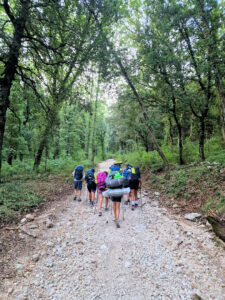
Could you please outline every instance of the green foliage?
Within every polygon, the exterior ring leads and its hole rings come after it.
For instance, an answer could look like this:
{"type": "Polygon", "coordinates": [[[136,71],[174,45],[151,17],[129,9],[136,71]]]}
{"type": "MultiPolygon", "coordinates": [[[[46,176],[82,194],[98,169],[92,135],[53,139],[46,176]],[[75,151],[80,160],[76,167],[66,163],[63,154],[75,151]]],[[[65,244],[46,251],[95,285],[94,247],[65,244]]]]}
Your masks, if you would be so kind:
{"type": "Polygon", "coordinates": [[[176,197],[185,191],[188,179],[187,174],[185,170],[182,169],[177,171],[171,172],[170,176],[170,181],[167,181],[166,189],[165,191],[169,194],[175,195],[176,197]]]}
{"type": "Polygon", "coordinates": [[[212,194],[212,197],[209,197],[206,202],[203,206],[202,208],[205,213],[208,213],[209,210],[212,209],[216,211],[221,213],[225,213],[225,199],[224,195],[221,195],[221,193],[215,192],[213,196],[212,194]]]}
{"type": "Polygon", "coordinates": [[[21,213],[26,213],[32,211],[36,207],[42,202],[43,202],[43,198],[39,195],[34,192],[29,190],[29,187],[22,182],[14,182],[12,183],[0,184],[0,221],[6,222],[13,218],[15,219],[15,216],[20,217],[21,213]]]}
{"type": "Polygon", "coordinates": [[[118,154],[117,159],[123,162],[123,164],[130,164],[139,166],[142,169],[146,169],[157,170],[162,168],[162,163],[160,158],[157,152],[156,151],[152,151],[148,153],[142,150],[134,152],[125,154],[118,154]]]}

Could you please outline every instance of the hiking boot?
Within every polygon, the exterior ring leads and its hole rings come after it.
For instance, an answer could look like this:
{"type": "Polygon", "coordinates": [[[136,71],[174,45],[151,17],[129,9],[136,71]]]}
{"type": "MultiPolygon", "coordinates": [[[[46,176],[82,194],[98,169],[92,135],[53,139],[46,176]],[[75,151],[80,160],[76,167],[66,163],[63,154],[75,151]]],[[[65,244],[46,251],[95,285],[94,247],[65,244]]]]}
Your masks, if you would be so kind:
{"type": "Polygon", "coordinates": [[[74,196],[73,200],[76,200],[77,198],[77,196],[74,196]]]}
{"type": "Polygon", "coordinates": [[[82,201],[80,197],[78,200],[78,202],[81,202],[82,201]]]}
{"type": "Polygon", "coordinates": [[[105,211],[109,211],[109,210],[108,206],[106,209],[105,207],[105,211]]]}
{"type": "Polygon", "coordinates": [[[102,216],[102,212],[100,210],[98,216],[102,216]]]}
{"type": "Polygon", "coordinates": [[[132,205],[131,210],[134,211],[135,207],[135,205],[132,205]]]}
{"type": "Polygon", "coordinates": [[[118,220],[116,219],[115,218],[116,227],[119,228],[120,228],[120,225],[118,220]]]}
{"type": "Polygon", "coordinates": [[[124,202],[125,205],[129,205],[130,201],[129,199],[124,202]]]}

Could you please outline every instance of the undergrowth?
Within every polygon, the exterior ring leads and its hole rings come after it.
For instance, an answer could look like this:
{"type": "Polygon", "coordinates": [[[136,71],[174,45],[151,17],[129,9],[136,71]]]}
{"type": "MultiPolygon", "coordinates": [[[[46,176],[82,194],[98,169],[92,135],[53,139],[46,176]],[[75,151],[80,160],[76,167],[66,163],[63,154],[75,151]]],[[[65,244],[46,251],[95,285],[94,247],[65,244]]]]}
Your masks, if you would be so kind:
{"type": "MultiPolygon", "coordinates": [[[[37,173],[33,169],[33,160],[29,159],[22,161],[13,161],[13,165],[11,166],[6,163],[3,163],[1,183],[0,184],[0,222],[7,222],[18,219],[25,213],[31,212],[45,200],[44,196],[39,194],[38,187],[51,181],[51,180],[63,183],[71,183],[71,187],[73,184],[72,172],[75,166],[79,164],[83,166],[85,171],[92,167],[92,162],[89,160],[75,160],[69,157],[53,160],[49,160],[41,164],[37,173]]],[[[97,157],[95,163],[97,163],[101,160],[97,157]]]]}
{"type": "Polygon", "coordinates": [[[0,185],[0,220],[6,222],[14,218],[19,218],[21,214],[31,212],[35,208],[42,202],[44,201],[43,197],[39,195],[39,194],[35,192],[30,190],[24,183],[20,182],[19,184],[12,183],[8,183],[0,185]]]}
{"type": "Polygon", "coordinates": [[[169,179],[165,178],[164,173],[159,174],[155,173],[151,173],[150,177],[149,184],[153,189],[159,190],[167,194],[178,201],[182,201],[185,199],[187,204],[190,202],[199,202],[202,206],[202,211],[207,214],[209,209],[213,209],[224,214],[225,210],[225,186],[223,178],[220,173],[220,169],[224,167],[219,164],[214,164],[204,163],[206,164],[182,166],[176,166],[171,170],[169,179]]]}

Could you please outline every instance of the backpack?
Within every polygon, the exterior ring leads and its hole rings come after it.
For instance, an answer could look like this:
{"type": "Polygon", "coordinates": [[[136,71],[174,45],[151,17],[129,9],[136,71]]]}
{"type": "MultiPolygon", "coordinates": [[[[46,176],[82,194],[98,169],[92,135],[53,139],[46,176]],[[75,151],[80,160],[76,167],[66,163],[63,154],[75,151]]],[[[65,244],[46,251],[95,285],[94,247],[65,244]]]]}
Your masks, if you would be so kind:
{"type": "Polygon", "coordinates": [[[74,171],[74,179],[77,180],[82,180],[83,176],[83,167],[80,165],[76,167],[74,171]]]}
{"type": "Polygon", "coordinates": [[[136,167],[131,167],[131,175],[130,180],[132,181],[136,181],[140,179],[140,172],[139,167],[135,166],[136,167]]]}
{"type": "Polygon", "coordinates": [[[125,168],[123,172],[123,176],[125,179],[125,183],[123,184],[128,185],[129,185],[129,181],[131,177],[131,168],[125,168]]]}
{"type": "Polygon", "coordinates": [[[89,171],[88,169],[86,176],[85,175],[86,181],[89,185],[90,183],[95,181],[95,178],[94,173],[92,169],[90,169],[89,171]]]}
{"type": "Polygon", "coordinates": [[[100,172],[99,174],[98,172],[97,179],[97,186],[99,190],[101,190],[105,189],[106,186],[105,181],[107,176],[105,172],[100,172]]]}
{"type": "Polygon", "coordinates": [[[120,171],[120,166],[115,164],[116,165],[112,165],[110,168],[111,171],[120,171]]]}
{"type": "Polygon", "coordinates": [[[114,171],[110,172],[105,181],[107,187],[110,188],[119,188],[123,186],[125,178],[124,180],[124,178],[120,173],[119,171],[114,171]]]}

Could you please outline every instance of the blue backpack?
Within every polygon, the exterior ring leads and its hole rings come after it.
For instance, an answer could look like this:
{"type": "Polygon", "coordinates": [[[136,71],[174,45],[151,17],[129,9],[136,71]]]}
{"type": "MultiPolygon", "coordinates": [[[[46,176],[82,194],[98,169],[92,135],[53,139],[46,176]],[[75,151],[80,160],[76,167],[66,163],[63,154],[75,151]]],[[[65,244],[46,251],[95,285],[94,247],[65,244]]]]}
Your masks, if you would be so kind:
{"type": "Polygon", "coordinates": [[[75,168],[74,173],[74,179],[77,180],[82,180],[83,176],[83,167],[80,165],[79,165],[75,168]]]}
{"type": "Polygon", "coordinates": [[[110,168],[111,171],[120,171],[120,167],[117,165],[112,165],[110,168]]]}
{"type": "Polygon", "coordinates": [[[123,172],[123,176],[125,179],[125,185],[128,185],[129,183],[130,178],[131,180],[131,168],[132,166],[131,165],[127,165],[123,172]]]}

